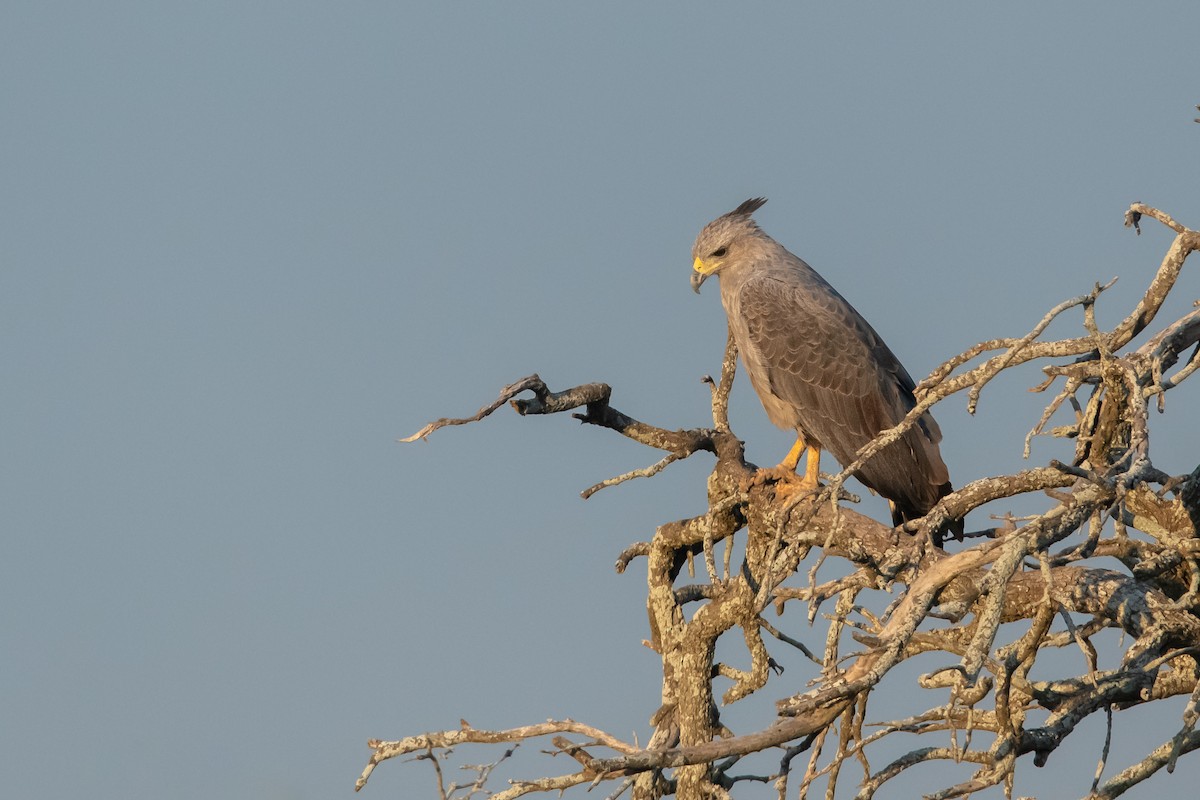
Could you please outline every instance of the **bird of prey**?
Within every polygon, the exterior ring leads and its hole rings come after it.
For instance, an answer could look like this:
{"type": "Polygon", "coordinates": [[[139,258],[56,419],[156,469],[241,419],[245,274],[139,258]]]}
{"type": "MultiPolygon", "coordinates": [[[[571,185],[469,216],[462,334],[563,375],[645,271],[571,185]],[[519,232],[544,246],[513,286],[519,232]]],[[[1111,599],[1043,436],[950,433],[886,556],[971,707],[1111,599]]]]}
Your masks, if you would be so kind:
{"type": "MultiPolygon", "coordinates": [[[[694,245],[691,282],[695,292],[710,275],[718,275],[722,302],[746,372],[772,423],[797,432],[797,441],[775,473],[793,480],[800,457],[807,448],[808,458],[801,488],[812,491],[818,484],[820,450],[829,450],[843,466],[852,463],[858,451],[881,432],[899,423],[915,405],[913,379],[870,324],[817,272],[762,231],[751,217],[767,200],[756,197],[704,226],[694,245]]],[[[875,454],[854,475],[890,502],[894,526],[923,516],[951,489],[948,470],[939,452],[940,431],[933,417],[927,412],[902,438],[875,454]]],[[[953,523],[954,532],[960,535],[962,522],[953,523]]]]}

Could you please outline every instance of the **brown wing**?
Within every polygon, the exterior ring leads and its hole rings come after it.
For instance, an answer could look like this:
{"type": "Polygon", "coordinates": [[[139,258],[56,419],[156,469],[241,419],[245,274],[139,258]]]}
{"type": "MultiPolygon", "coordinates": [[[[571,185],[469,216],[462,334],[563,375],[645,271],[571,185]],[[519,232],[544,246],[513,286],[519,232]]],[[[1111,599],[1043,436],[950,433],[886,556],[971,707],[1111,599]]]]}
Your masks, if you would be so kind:
{"type": "MultiPolygon", "coordinates": [[[[780,410],[790,409],[798,427],[828,450],[844,465],[854,460],[856,453],[882,430],[898,423],[915,404],[911,377],[871,326],[823,279],[805,265],[803,270],[763,274],[743,282],[736,299],[740,345],[753,384],[777,424],[788,424],[780,410]]],[[[926,512],[941,495],[940,487],[948,482],[948,472],[937,450],[941,432],[929,414],[907,436],[879,453],[859,471],[857,478],[915,516],[926,512]]]]}

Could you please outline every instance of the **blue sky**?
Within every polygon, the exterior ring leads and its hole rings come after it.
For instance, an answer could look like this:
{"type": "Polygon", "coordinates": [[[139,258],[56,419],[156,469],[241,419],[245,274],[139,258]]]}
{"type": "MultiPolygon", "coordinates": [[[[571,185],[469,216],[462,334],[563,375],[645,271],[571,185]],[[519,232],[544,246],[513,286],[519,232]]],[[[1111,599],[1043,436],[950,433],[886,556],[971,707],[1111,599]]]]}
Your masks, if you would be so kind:
{"type": "MultiPolygon", "coordinates": [[[[644,740],[657,699],[657,661],[646,648],[642,573],[613,574],[615,555],[662,522],[699,512],[710,461],[702,454],[657,476],[579,500],[579,490],[659,457],[606,431],[508,413],[407,446],[394,442],[437,416],[470,414],[506,384],[536,370],[554,388],[605,380],[619,410],[666,428],[700,426],[710,420],[704,375],[719,368],[725,325],[714,285],[697,298],[688,287],[691,242],[703,223],[754,195],[771,199],[756,216],[765,229],[824,274],[879,330],[916,377],[979,339],[1023,334],[1054,304],[1119,274],[1099,313],[1111,325],[1135,302],[1170,241],[1153,223],[1140,238],[1120,226],[1127,203],[1140,199],[1197,226],[1197,4],[832,4],[332,4],[216,3],[8,3],[0,14],[0,538],[0,775],[10,797],[322,798],[348,795],[367,755],[365,741],[458,725],[502,727],[569,715],[644,740]]],[[[973,419],[956,399],[936,409],[955,482],[1021,468],[1021,441],[1046,399],[1024,392],[1041,377],[1032,369],[992,385],[973,419]]],[[[1103,732],[1085,742],[1017,789],[1047,797],[1085,794],[1103,732]]],[[[773,464],[788,447],[743,381],[734,394],[733,422],[753,461],[773,464]]],[[[1194,468],[1200,435],[1175,415],[1156,420],[1155,464],[1172,473],[1194,468]]],[[[375,774],[368,795],[433,793],[427,764],[387,764],[375,774]]],[[[1138,744],[1169,738],[1178,721],[1146,715],[1122,734],[1138,744]]],[[[1166,315],[1179,316],[1197,292],[1188,273],[1166,315]]],[[[1183,768],[1132,793],[1143,798],[1185,779],[1183,768]]],[[[1198,400],[1188,385],[1167,397],[1181,409],[1198,400]]],[[[1035,461],[1063,455],[1060,444],[1039,441],[1035,461]]]]}

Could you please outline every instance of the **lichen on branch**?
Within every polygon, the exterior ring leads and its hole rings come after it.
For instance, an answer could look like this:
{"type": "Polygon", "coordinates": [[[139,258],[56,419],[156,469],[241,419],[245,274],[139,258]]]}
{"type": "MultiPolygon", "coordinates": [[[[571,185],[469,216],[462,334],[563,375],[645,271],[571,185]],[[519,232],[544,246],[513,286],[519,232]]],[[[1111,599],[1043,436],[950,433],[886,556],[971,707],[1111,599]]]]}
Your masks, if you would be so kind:
{"type": "Polygon", "coordinates": [[[730,338],[718,382],[711,379],[713,426],[673,430],[640,421],[612,407],[610,386],[596,382],[553,392],[536,374],[513,383],[471,417],[439,419],[402,441],[422,440],[444,427],[481,421],[508,403],[522,415],[572,414],[660,452],[650,465],[603,481],[583,494],[662,472],[678,461],[704,452],[714,457],[704,513],[659,525],[650,541],[630,544],[617,559],[619,573],[645,560],[650,647],[661,660],[660,703],[649,715],[650,734],[643,744],[567,719],[496,731],[459,728],[369,744],[373,754],[356,787],[361,790],[378,764],[405,755],[433,764],[437,796],[463,799],[483,791],[499,761],[515,761],[516,744],[537,739],[567,772],[520,765],[536,774],[489,795],[494,799],[604,785],[608,797],[731,798],[739,782],[773,783],[779,797],[850,794],[865,799],[918,765],[942,760],[949,782],[928,797],[964,797],[992,788],[1010,793],[1018,770],[1047,763],[1084,720],[1101,714],[1109,728],[1125,710],[1181,696],[1189,699],[1174,733],[1142,754],[1101,751],[1088,797],[1113,798],[1199,748],[1200,694],[1200,468],[1174,476],[1153,465],[1149,409],[1172,414],[1168,424],[1194,426],[1190,413],[1164,401],[1199,366],[1200,311],[1194,310],[1135,343],[1153,325],[1200,236],[1157,209],[1137,203],[1125,213],[1128,226],[1155,219],[1175,235],[1137,305],[1110,330],[1098,327],[1094,310],[1112,281],[1056,305],[1027,334],[982,342],[943,362],[918,388],[919,406],[895,428],[882,432],[818,492],[798,497],[747,460],[728,422],[728,402],[737,356],[730,338]],[[1057,388],[1025,440],[1027,456],[1036,437],[1067,439],[1072,452],[1020,472],[973,480],[942,499],[924,518],[895,529],[844,506],[844,483],[855,470],[935,405],[963,392],[972,412],[997,375],[1035,362],[1043,371],[1033,390],[1057,388]],[[474,767],[474,782],[446,784],[442,766],[464,742],[508,747],[493,764],[474,767]],[[765,702],[758,726],[736,731],[723,719],[729,706],[765,702]],[[936,531],[969,515],[975,529],[948,551],[937,546],[936,531]],[[897,719],[876,719],[876,689],[886,686],[909,710],[897,719]],[[1081,333],[1065,339],[1044,339],[1052,320],[1081,311],[1081,333]],[[914,736],[922,743],[880,765],[880,743],[914,736]],[[1021,497],[1042,498],[1044,511],[1018,519],[1007,510],[1021,497]],[[914,679],[899,666],[919,656],[937,666],[914,679]],[[1125,644],[1114,650],[1108,630],[1120,631],[1125,644]],[[1074,659],[1048,657],[1065,649],[1074,659]]]}

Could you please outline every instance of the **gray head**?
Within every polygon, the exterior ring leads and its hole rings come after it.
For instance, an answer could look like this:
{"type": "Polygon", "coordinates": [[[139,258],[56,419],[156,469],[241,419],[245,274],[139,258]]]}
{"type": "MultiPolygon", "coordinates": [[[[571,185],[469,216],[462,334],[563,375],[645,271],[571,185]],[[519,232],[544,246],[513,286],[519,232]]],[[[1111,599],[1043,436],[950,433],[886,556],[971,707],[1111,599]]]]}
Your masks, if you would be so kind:
{"type": "Polygon", "coordinates": [[[694,262],[691,283],[693,290],[699,293],[701,284],[711,275],[719,273],[724,267],[740,261],[766,237],[750,216],[766,202],[766,198],[753,198],[742,203],[737,208],[707,224],[698,236],[692,250],[694,262]]]}

